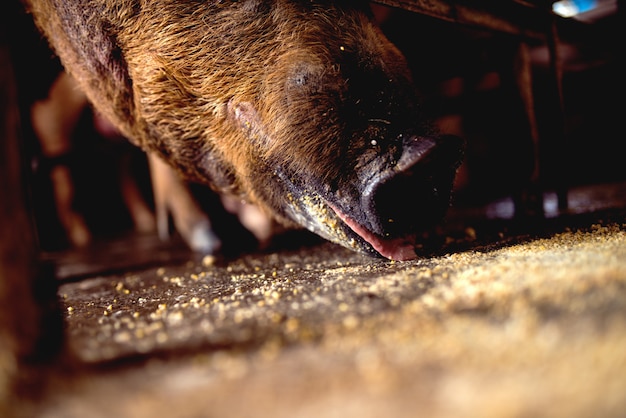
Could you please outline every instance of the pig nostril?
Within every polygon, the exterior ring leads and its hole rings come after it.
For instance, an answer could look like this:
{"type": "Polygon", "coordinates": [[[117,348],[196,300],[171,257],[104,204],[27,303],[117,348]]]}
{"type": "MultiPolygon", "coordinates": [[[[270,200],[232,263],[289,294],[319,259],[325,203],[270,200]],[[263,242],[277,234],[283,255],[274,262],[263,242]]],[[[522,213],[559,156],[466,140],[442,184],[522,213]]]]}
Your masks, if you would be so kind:
{"type": "Polygon", "coordinates": [[[368,220],[373,231],[383,236],[390,237],[400,236],[427,230],[441,220],[450,203],[450,198],[453,179],[462,153],[462,147],[459,142],[444,142],[438,143],[425,154],[421,154],[411,165],[402,171],[378,180],[371,188],[371,193],[364,197],[364,208],[367,214],[368,220]]]}
{"type": "Polygon", "coordinates": [[[434,222],[438,221],[447,207],[449,199],[449,193],[441,193],[439,184],[446,181],[430,176],[424,176],[417,172],[399,174],[375,189],[370,210],[369,217],[373,227],[383,236],[394,236],[407,234],[425,229],[434,222]]]}

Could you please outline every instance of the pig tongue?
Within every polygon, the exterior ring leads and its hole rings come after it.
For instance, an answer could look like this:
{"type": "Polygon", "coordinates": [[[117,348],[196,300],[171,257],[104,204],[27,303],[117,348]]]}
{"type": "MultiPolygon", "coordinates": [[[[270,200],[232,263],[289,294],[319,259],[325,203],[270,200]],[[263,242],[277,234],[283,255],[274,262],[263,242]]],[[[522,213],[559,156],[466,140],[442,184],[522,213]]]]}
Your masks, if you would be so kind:
{"type": "Polygon", "coordinates": [[[333,205],[330,205],[339,218],[358,235],[371,245],[373,248],[383,256],[392,260],[403,261],[411,260],[417,258],[411,238],[415,238],[415,236],[390,239],[386,240],[371,233],[351,218],[346,215],[333,205]]]}

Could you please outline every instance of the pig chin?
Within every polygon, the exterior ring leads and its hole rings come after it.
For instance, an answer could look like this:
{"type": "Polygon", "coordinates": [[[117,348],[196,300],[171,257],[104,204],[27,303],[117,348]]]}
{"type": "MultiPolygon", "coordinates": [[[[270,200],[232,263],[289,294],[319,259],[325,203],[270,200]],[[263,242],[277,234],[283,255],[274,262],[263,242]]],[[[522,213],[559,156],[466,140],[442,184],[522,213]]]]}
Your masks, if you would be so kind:
{"type": "Polygon", "coordinates": [[[353,190],[339,190],[323,192],[329,188],[311,186],[315,182],[302,181],[309,186],[297,186],[288,179],[292,176],[278,176],[289,191],[290,199],[287,205],[287,215],[295,222],[331,241],[360,252],[400,261],[416,259],[415,245],[418,235],[430,229],[441,221],[450,203],[450,192],[455,174],[461,160],[463,145],[460,139],[453,137],[435,138],[413,138],[405,141],[401,156],[393,165],[385,167],[380,165],[380,158],[359,168],[356,177],[360,178],[353,190]]]}
{"type": "Polygon", "coordinates": [[[309,192],[302,193],[294,188],[294,193],[289,193],[292,201],[284,211],[291,220],[324,238],[330,241],[356,251],[375,256],[382,256],[394,260],[402,261],[417,258],[414,249],[416,235],[412,234],[404,237],[392,239],[384,239],[369,231],[355,220],[318,194],[309,192]]]}
{"type": "Polygon", "coordinates": [[[383,238],[369,231],[358,222],[343,212],[331,203],[330,207],[341,221],[355,234],[358,236],[357,240],[360,241],[361,249],[369,252],[373,249],[380,255],[392,260],[403,261],[411,260],[416,258],[415,247],[417,236],[416,234],[410,234],[396,238],[383,238]]]}
{"type": "Polygon", "coordinates": [[[396,237],[385,237],[370,231],[363,221],[341,209],[337,203],[332,203],[319,194],[308,191],[302,191],[293,186],[289,195],[291,201],[285,209],[286,215],[294,222],[330,241],[356,251],[375,256],[381,256],[393,260],[404,261],[416,258],[415,248],[417,233],[402,234],[396,237]]]}

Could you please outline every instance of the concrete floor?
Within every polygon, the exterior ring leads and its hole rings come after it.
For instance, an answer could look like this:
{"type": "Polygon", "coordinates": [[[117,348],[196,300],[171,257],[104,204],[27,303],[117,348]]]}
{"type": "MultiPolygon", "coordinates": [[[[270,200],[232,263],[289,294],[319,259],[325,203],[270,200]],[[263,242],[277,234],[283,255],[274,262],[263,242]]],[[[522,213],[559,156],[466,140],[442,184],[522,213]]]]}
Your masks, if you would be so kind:
{"type": "Polygon", "coordinates": [[[485,219],[485,211],[452,210],[440,247],[424,247],[422,259],[403,263],[371,258],[297,234],[274,249],[233,258],[195,257],[172,243],[168,248],[148,237],[136,237],[94,251],[103,259],[115,258],[116,263],[106,265],[73,253],[47,255],[58,262],[62,282],[59,291],[66,327],[66,345],[74,360],[54,371],[41,398],[25,411],[39,417],[350,417],[354,416],[509,417],[624,417],[626,406],[626,186],[621,184],[570,191],[571,212],[539,220],[485,219]]]}

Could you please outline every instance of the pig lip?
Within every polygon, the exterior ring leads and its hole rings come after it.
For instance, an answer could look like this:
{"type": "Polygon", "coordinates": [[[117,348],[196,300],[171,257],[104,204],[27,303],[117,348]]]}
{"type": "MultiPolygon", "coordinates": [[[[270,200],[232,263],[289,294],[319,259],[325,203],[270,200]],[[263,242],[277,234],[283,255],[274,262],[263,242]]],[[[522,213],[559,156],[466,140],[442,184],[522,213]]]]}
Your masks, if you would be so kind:
{"type": "Polygon", "coordinates": [[[292,221],[320,235],[333,242],[363,253],[385,257],[392,260],[405,261],[417,258],[415,251],[416,234],[411,234],[401,237],[390,239],[386,239],[369,231],[320,194],[315,192],[302,193],[301,189],[297,187],[281,169],[277,168],[273,171],[282,181],[283,185],[293,197],[292,204],[286,206],[285,216],[292,221]],[[342,224],[332,221],[335,219],[342,224]]]}
{"type": "Polygon", "coordinates": [[[332,204],[328,203],[328,205],[343,222],[346,225],[356,234],[367,243],[382,256],[392,260],[401,261],[414,260],[417,256],[415,249],[416,234],[412,234],[402,237],[390,239],[385,239],[374,234],[369,231],[353,219],[344,213],[332,204]]]}

